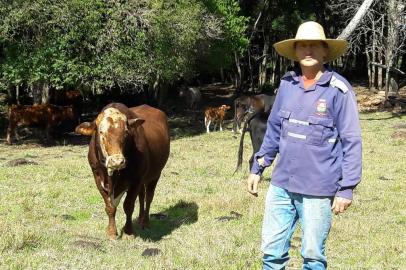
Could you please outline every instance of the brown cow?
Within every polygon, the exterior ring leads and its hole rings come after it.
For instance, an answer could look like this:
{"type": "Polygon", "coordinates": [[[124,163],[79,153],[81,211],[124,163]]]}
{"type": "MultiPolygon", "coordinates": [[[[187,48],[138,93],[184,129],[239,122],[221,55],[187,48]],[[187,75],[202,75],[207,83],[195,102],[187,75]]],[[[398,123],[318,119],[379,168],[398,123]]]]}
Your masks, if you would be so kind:
{"type": "Polygon", "coordinates": [[[51,138],[51,130],[65,120],[73,120],[77,117],[72,106],[58,106],[50,104],[41,104],[39,105],[13,105],[9,107],[8,111],[8,115],[9,123],[7,131],[7,141],[10,145],[12,142],[12,135],[14,134],[17,140],[19,140],[19,136],[17,132],[17,127],[22,126],[36,126],[41,128],[45,128],[48,142],[51,138]]]}
{"type": "Polygon", "coordinates": [[[126,193],[123,207],[126,215],[126,222],[122,232],[127,235],[133,235],[132,218],[136,198],[139,196],[140,208],[138,221],[142,229],[148,225],[150,205],[153,199],[155,188],[168,158],[170,145],[169,132],[166,115],[161,111],[147,105],[129,108],[120,103],[111,103],[105,107],[93,122],[84,122],[76,128],[76,132],[85,135],[92,136],[89,146],[88,160],[94,176],[97,187],[103,198],[105,205],[105,209],[109,219],[107,234],[110,239],[116,239],[117,233],[115,218],[116,210],[122,196],[126,193]]]}
{"type": "Polygon", "coordinates": [[[242,95],[244,96],[237,97],[234,101],[234,112],[233,127],[232,129],[235,134],[237,132],[242,133],[241,126],[242,124],[245,120],[246,116],[249,111],[251,103],[251,98],[248,96],[242,95]]]}
{"type": "Polygon", "coordinates": [[[215,122],[214,131],[216,128],[218,123],[220,127],[220,131],[222,131],[222,125],[225,115],[226,111],[230,109],[230,106],[226,105],[222,105],[219,107],[210,107],[206,108],[204,113],[205,115],[205,125],[207,133],[211,132],[210,131],[209,129],[211,122],[215,122]]]}
{"type": "MultiPolygon", "coordinates": [[[[83,107],[83,97],[80,91],[75,89],[71,89],[69,90],[62,90],[54,91],[52,95],[49,103],[56,105],[63,106],[73,106],[74,109],[79,121],[81,116],[83,107]]],[[[76,125],[78,124],[77,122],[76,125]]]]}
{"type": "Polygon", "coordinates": [[[261,94],[250,97],[251,114],[249,113],[241,134],[240,143],[238,152],[238,156],[237,167],[234,173],[240,168],[241,168],[243,155],[244,137],[246,131],[249,131],[252,145],[253,153],[249,161],[249,168],[252,168],[253,161],[255,153],[259,151],[261,145],[266,132],[267,126],[267,120],[271,111],[276,96],[274,95],[261,94]]]}

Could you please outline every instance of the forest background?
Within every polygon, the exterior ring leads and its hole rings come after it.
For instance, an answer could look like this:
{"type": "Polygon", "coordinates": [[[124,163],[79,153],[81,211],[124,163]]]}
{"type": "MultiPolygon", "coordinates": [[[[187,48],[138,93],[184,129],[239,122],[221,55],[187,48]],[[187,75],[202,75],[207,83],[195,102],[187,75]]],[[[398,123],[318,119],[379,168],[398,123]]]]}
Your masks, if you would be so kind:
{"type": "MultiPolygon", "coordinates": [[[[236,93],[269,91],[276,88],[280,78],[293,63],[278,56],[272,47],[273,43],[294,36],[298,25],[307,20],[314,20],[324,25],[327,37],[336,38],[344,30],[361,6],[363,0],[298,1],[278,0],[274,1],[220,0],[66,0],[34,0],[30,1],[2,0],[0,6],[0,91],[10,103],[19,103],[24,95],[31,97],[30,103],[48,103],[52,91],[76,89],[86,96],[112,92],[117,93],[144,93],[151,103],[162,105],[170,94],[181,84],[192,85],[217,81],[234,84],[236,93]]],[[[370,4],[354,29],[345,38],[351,43],[348,53],[331,64],[352,81],[361,81],[372,89],[382,89],[389,84],[389,67],[406,72],[405,36],[406,28],[405,3],[400,0],[389,0],[381,1],[365,0],[370,4]]]]}

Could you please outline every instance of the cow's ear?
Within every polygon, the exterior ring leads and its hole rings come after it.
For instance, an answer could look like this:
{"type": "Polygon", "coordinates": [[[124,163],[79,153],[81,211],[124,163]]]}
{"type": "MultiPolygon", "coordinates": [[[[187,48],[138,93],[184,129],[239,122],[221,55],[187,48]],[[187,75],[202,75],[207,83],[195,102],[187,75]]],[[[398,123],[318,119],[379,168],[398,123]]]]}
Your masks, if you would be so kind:
{"type": "Polygon", "coordinates": [[[83,122],[75,128],[75,132],[79,134],[81,134],[87,136],[91,136],[96,129],[96,125],[95,122],[83,122]]]}
{"type": "Polygon", "coordinates": [[[129,126],[132,127],[136,128],[137,127],[141,125],[145,122],[145,120],[140,118],[136,118],[134,119],[129,119],[128,122],[129,126]]]}

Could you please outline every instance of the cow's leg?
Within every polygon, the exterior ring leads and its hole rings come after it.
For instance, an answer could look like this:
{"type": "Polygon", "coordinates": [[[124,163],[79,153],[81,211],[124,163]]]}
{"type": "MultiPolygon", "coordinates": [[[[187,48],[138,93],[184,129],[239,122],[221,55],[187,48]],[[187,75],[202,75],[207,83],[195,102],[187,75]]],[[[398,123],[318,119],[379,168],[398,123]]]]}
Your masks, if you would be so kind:
{"type": "Polygon", "coordinates": [[[109,239],[114,240],[117,238],[117,231],[115,219],[116,209],[116,207],[112,206],[112,205],[108,199],[103,196],[103,198],[105,201],[105,210],[108,216],[109,221],[107,229],[107,234],[109,238],[109,239]]]}
{"type": "Polygon", "coordinates": [[[15,127],[14,130],[14,135],[17,141],[19,141],[21,138],[17,131],[17,127],[15,127]]]}
{"type": "Polygon", "coordinates": [[[139,224],[142,229],[144,217],[145,209],[145,187],[143,184],[140,188],[139,195],[139,209],[138,224],[139,224]]]}
{"type": "MultiPolygon", "coordinates": [[[[234,133],[236,133],[238,131],[237,120],[236,116],[235,116],[234,115],[232,130],[230,130],[234,133]]],[[[235,114],[236,115],[236,112],[235,114]]]]}
{"type": "Polygon", "coordinates": [[[214,131],[217,129],[218,121],[215,121],[214,127],[213,130],[214,131]]]}
{"type": "Polygon", "coordinates": [[[129,235],[133,235],[132,218],[133,213],[137,196],[137,191],[133,188],[129,190],[128,189],[126,197],[123,204],[123,208],[126,215],[126,221],[125,225],[123,229],[124,234],[129,235]]]}
{"type": "Polygon", "coordinates": [[[7,129],[7,136],[6,140],[8,144],[12,144],[11,136],[14,132],[15,134],[15,126],[13,127],[12,123],[11,125],[11,120],[10,122],[7,129]]]}
{"type": "Polygon", "coordinates": [[[240,119],[238,119],[237,122],[237,130],[241,135],[242,133],[242,127],[241,129],[242,124],[242,120],[240,119]]]}
{"type": "Polygon", "coordinates": [[[211,122],[210,120],[207,120],[206,127],[206,132],[208,133],[211,131],[209,129],[211,122]]]}
{"type": "Polygon", "coordinates": [[[48,125],[46,127],[46,137],[47,143],[51,143],[52,142],[51,133],[51,127],[52,126],[48,125]]]}
{"type": "Polygon", "coordinates": [[[159,179],[159,177],[154,181],[153,181],[147,185],[145,189],[146,191],[146,201],[145,210],[142,222],[140,226],[141,226],[141,228],[149,227],[149,216],[150,206],[152,202],[153,199],[156,186],[159,179]]]}
{"type": "Polygon", "coordinates": [[[107,229],[107,235],[111,240],[115,240],[117,237],[117,230],[115,221],[116,207],[113,206],[111,202],[108,194],[101,184],[103,180],[102,179],[98,171],[92,168],[92,171],[95,179],[96,185],[105,203],[105,209],[106,213],[108,216],[109,221],[107,229]]]}
{"type": "Polygon", "coordinates": [[[223,131],[222,126],[222,120],[219,120],[220,131],[223,131]]]}
{"type": "Polygon", "coordinates": [[[249,168],[251,169],[253,165],[254,157],[255,151],[250,158],[249,161],[249,168]]]}

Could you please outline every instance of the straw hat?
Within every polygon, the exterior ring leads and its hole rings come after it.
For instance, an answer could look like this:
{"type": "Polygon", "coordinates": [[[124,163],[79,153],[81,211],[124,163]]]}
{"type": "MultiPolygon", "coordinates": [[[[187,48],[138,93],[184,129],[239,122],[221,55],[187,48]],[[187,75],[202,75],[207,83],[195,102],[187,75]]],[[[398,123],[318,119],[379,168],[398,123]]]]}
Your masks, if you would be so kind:
{"type": "Polygon", "coordinates": [[[319,24],[313,21],[309,21],[304,23],[299,26],[295,39],[289,39],[278,42],[273,45],[276,50],[280,55],[285,57],[291,60],[298,61],[296,56],[294,47],[294,43],[298,41],[307,41],[311,40],[322,41],[328,44],[328,54],[324,62],[329,62],[339,57],[345,53],[347,49],[348,43],[346,40],[336,39],[326,39],[323,27],[319,24]]]}

